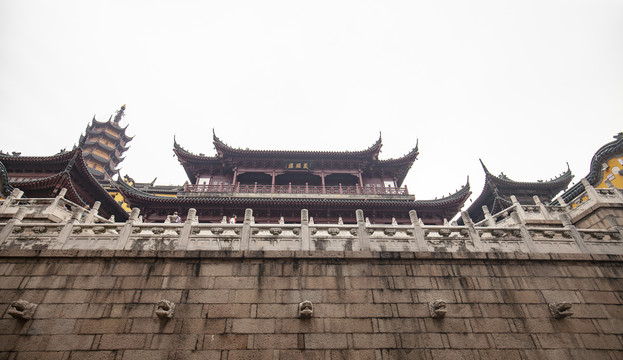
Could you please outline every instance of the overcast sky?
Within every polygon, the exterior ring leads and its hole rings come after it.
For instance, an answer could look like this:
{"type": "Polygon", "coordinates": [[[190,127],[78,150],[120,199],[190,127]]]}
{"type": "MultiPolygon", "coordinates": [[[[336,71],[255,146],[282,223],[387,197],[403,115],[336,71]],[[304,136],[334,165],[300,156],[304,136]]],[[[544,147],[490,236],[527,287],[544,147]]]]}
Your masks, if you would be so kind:
{"type": "Polygon", "coordinates": [[[384,144],[380,158],[394,158],[409,152],[419,138],[420,155],[405,182],[418,199],[432,199],[455,191],[469,179],[475,198],[482,190],[484,178],[478,159],[482,158],[490,171],[522,181],[545,180],[564,172],[568,161],[577,181],[588,173],[592,154],[623,128],[623,1],[520,0],[348,1],[46,1],[0,0],[0,149],[31,155],[50,155],[75,144],[94,114],[103,122],[123,104],[128,106],[122,125],[129,124],[128,133],[135,137],[120,171],[142,182],[158,177],[157,184],[181,184],[188,178],[172,153],[173,135],[188,150],[213,156],[212,127],[223,141],[235,147],[257,149],[360,150],[374,144],[381,130],[384,144]]]}

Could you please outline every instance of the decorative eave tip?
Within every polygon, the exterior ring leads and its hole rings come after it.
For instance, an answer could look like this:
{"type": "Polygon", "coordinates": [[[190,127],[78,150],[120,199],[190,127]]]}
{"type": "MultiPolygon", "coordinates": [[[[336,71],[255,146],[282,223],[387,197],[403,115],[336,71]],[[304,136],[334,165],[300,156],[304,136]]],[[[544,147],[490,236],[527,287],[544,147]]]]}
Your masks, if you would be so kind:
{"type": "Polygon", "coordinates": [[[491,175],[491,174],[488,170],[484,163],[483,163],[482,159],[479,158],[479,161],[486,175],[491,175]]]}

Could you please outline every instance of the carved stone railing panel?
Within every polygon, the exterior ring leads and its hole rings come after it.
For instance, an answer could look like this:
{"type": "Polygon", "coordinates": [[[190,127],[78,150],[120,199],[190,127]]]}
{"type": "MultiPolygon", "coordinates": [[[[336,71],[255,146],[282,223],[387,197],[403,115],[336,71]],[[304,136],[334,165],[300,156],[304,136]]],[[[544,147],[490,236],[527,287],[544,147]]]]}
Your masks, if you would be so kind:
{"type": "Polygon", "coordinates": [[[252,227],[257,231],[251,231],[251,241],[250,250],[297,250],[301,249],[300,225],[294,224],[256,224],[252,227]]]}
{"type": "Polygon", "coordinates": [[[240,245],[242,224],[196,224],[191,227],[187,249],[188,250],[213,250],[236,251],[240,250],[240,245]]]}
{"type": "Polygon", "coordinates": [[[4,243],[3,241],[2,247],[6,249],[34,249],[32,250],[49,249],[54,248],[57,243],[58,237],[63,228],[63,224],[45,223],[22,223],[13,227],[12,232],[4,243]]]}
{"type": "Polygon", "coordinates": [[[113,249],[118,247],[121,232],[123,228],[122,224],[116,223],[118,224],[74,224],[63,248],[68,249],[113,249]]]}

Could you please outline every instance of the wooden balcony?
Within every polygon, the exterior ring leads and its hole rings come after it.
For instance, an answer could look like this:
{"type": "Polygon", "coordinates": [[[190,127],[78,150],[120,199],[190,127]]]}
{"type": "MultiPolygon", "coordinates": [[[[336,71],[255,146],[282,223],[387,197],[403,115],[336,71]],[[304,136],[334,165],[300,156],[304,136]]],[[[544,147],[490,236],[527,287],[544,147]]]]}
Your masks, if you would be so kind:
{"type": "Polygon", "coordinates": [[[290,185],[262,185],[256,184],[250,185],[246,184],[226,185],[207,185],[184,185],[184,196],[235,196],[290,197],[311,197],[340,198],[347,197],[380,198],[413,198],[413,195],[409,195],[407,187],[391,187],[393,186],[382,187],[341,186],[343,185],[333,186],[290,185]]]}

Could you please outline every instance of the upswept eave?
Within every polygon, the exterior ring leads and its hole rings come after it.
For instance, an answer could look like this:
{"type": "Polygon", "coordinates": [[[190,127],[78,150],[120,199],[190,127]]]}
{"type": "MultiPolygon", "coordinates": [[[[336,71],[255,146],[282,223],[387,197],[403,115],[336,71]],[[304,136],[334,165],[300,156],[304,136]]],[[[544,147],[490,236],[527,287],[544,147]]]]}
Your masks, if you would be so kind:
{"type": "Polygon", "coordinates": [[[229,156],[243,156],[254,155],[263,157],[268,156],[286,156],[309,157],[313,158],[321,156],[322,157],[354,157],[358,158],[363,157],[372,160],[376,160],[382,146],[382,138],[380,134],[376,142],[366,149],[358,151],[312,151],[290,150],[251,150],[235,148],[230,146],[225,143],[218,137],[217,137],[213,129],[213,143],[219,155],[224,157],[229,156]]]}
{"type": "Polygon", "coordinates": [[[454,193],[444,197],[438,199],[428,200],[416,200],[415,203],[418,207],[431,207],[448,206],[453,205],[457,206],[457,212],[462,207],[472,193],[470,188],[469,179],[468,177],[466,184],[454,193]]]}

